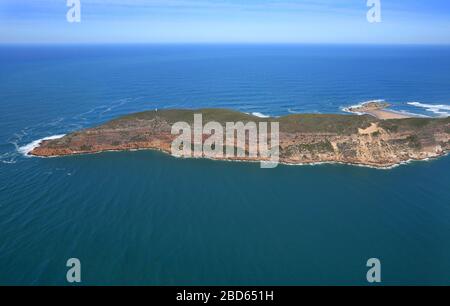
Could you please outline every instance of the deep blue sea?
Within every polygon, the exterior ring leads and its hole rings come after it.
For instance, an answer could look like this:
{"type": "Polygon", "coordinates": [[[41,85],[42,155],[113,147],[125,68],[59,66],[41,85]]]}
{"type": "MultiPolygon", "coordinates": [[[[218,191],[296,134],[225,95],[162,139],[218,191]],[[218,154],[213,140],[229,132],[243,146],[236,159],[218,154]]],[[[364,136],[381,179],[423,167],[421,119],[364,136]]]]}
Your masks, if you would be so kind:
{"type": "Polygon", "coordinates": [[[0,284],[66,284],[66,260],[73,257],[81,260],[82,284],[175,285],[366,285],[367,259],[376,257],[382,262],[382,284],[450,284],[450,156],[427,162],[416,162],[388,170],[381,170],[344,165],[280,166],[274,169],[260,169],[259,164],[179,159],[154,151],[118,152],[48,159],[25,157],[21,152],[25,146],[38,139],[97,125],[120,115],[138,111],[168,108],[224,107],[251,113],[277,116],[292,113],[343,113],[342,108],[369,100],[383,99],[391,103],[394,110],[426,116],[447,116],[450,112],[450,47],[422,46],[241,45],[12,46],[2,45],[0,49],[0,284]]]}

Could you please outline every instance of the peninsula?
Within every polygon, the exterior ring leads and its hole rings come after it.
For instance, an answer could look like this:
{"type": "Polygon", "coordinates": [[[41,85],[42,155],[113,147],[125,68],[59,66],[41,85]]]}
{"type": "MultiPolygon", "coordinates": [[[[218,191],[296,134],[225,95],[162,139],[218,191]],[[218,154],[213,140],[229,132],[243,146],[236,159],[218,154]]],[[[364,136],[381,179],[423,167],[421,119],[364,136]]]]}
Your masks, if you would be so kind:
{"type": "MultiPolygon", "coordinates": [[[[334,114],[295,114],[274,118],[262,118],[248,114],[225,109],[174,110],[148,111],[127,115],[108,122],[100,126],[77,131],[58,139],[44,140],[29,153],[35,156],[48,157],[124,150],[155,149],[170,153],[172,142],[176,136],[171,134],[171,126],[176,122],[192,122],[195,114],[201,113],[205,121],[215,121],[220,123],[233,122],[279,122],[279,158],[281,163],[296,164],[327,162],[336,162],[363,165],[384,168],[393,166],[411,160],[422,160],[442,156],[450,150],[450,118],[407,118],[381,119],[375,114],[352,115],[334,114]]],[[[247,158],[243,160],[259,161],[261,157],[247,158]]],[[[382,105],[370,105],[378,110],[382,110],[382,105]]]]}
{"type": "Polygon", "coordinates": [[[403,113],[395,112],[391,110],[386,109],[391,106],[390,104],[385,102],[381,100],[377,100],[373,101],[369,101],[365,103],[356,106],[352,106],[344,110],[351,113],[360,114],[368,114],[383,120],[388,119],[398,119],[411,118],[412,116],[403,113]]]}

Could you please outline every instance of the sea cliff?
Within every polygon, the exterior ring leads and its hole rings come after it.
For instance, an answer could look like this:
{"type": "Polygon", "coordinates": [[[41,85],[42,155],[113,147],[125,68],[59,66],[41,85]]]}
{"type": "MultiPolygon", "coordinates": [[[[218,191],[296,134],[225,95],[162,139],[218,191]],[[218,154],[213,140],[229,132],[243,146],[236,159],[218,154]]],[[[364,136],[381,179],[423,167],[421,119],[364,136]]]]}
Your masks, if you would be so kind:
{"type": "MultiPolygon", "coordinates": [[[[172,143],[176,136],[171,134],[171,126],[176,122],[192,122],[195,114],[202,113],[204,121],[229,122],[249,122],[274,121],[279,122],[279,159],[280,163],[296,164],[330,162],[349,163],[383,168],[392,166],[411,160],[421,160],[442,156],[450,150],[450,118],[407,118],[383,120],[371,115],[309,114],[297,114],[273,118],[263,118],[226,109],[199,109],[197,110],[168,110],[150,111],[127,115],[105,123],[99,126],[70,133],[59,139],[44,140],[29,153],[35,156],[46,157],[94,153],[105,151],[155,149],[170,153],[172,143]]],[[[259,161],[260,157],[251,158],[247,157],[239,159],[259,161]]],[[[220,157],[217,159],[236,159],[232,158],[220,157]]]]}

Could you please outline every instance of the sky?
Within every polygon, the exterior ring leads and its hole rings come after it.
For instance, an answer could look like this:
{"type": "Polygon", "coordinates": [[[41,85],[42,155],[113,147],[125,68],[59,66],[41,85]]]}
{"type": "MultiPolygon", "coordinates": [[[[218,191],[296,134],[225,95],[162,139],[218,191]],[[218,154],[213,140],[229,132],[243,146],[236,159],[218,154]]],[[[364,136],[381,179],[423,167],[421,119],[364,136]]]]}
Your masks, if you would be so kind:
{"type": "Polygon", "coordinates": [[[368,11],[367,0],[157,0],[81,0],[81,23],[69,23],[65,17],[69,9],[66,0],[0,0],[0,43],[288,43],[373,44],[450,44],[450,0],[381,0],[381,23],[368,23],[366,16],[368,11]]]}

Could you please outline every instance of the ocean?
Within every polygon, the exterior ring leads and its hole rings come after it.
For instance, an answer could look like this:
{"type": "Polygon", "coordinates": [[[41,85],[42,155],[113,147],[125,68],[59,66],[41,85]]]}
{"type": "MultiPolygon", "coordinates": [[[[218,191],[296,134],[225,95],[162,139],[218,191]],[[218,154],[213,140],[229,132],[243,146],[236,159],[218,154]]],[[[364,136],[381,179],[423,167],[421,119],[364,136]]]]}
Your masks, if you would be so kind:
{"type": "Polygon", "coordinates": [[[233,162],[175,158],[156,151],[118,152],[46,159],[24,156],[24,152],[37,140],[97,125],[124,114],[152,109],[214,107],[229,108],[262,116],[278,116],[293,113],[345,113],[343,108],[370,100],[384,100],[392,104],[392,110],[430,117],[449,116],[450,109],[450,47],[434,46],[286,45],[4,45],[0,46],[0,285],[66,285],[67,259],[79,258],[83,285],[366,285],[367,259],[378,258],[382,266],[382,285],[450,284],[450,157],[411,163],[387,170],[332,164],[300,166],[281,165],[274,169],[261,169],[257,163],[233,162]]]}

